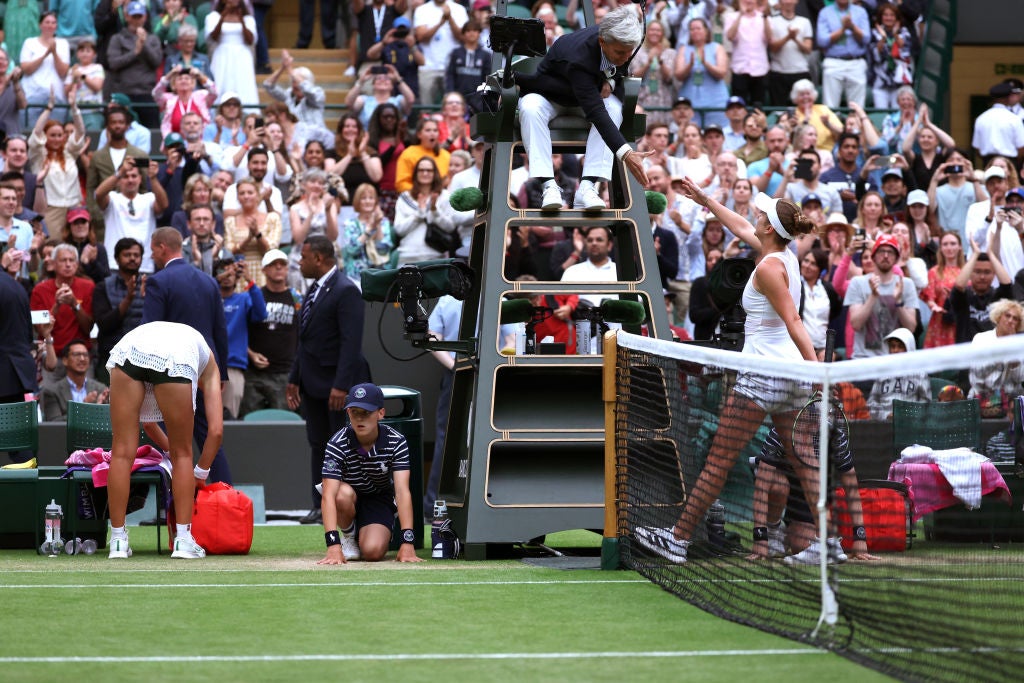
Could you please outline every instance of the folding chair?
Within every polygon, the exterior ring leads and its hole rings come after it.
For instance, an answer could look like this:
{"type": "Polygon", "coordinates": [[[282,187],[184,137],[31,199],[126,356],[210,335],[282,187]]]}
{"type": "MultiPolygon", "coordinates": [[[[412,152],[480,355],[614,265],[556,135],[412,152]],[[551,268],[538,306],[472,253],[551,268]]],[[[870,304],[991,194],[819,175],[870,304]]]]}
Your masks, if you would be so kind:
{"type": "MultiPolygon", "coordinates": [[[[66,435],[66,450],[69,455],[76,450],[99,448],[109,450],[112,446],[112,429],[109,405],[77,402],[69,402],[66,435]]],[[[93,488],[92,475],[91,470],[72,470],[70,476],[72,484],[69,495],[70,501],[75,506],[74,513],[70,515],[70,538],[76,538],[78,518],[77,509],[80,487],[93,488]]],[[[131,476],[131,482],[156,486],[158,506],[162,494],[166,508],[167,501],[165,493],[166,485],[163,477],[159,472],[145,471],[134,471],[131,476]]],[[[157,518],[157,548],[158,554],[162,553],[160,526],[160,518],[158,513],[157,518]]],[[[146,443],[153,444],[140,429],[140,444],[146,443]]]]}

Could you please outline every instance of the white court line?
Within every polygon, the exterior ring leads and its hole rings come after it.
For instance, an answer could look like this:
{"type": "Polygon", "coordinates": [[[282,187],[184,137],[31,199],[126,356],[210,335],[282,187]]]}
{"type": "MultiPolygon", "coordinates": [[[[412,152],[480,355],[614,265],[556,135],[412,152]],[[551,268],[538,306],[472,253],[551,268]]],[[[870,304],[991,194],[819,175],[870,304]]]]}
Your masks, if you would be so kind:
{"type": "Polygon", "coordinates": [[[799,649],[654,651],[620,652],[538,652],[510,653],[399,653],[343,654],[269,655],[148,656],[86,656],[0,657],[0,664],[27,663],[102,663],[106,664],[170,663],[257,662],[348,661],[425,661],[464,660],[524,660],[657,658],[687,658],[753,656],[778,656],[819,654],[829,654],[826,650],[810,648],[799,649]]]}
{"type": "Polygon", "coordinates": [[[271,587],[277,588],[334,587],[386,587],[459,586],[565,585],[582,584],[654,584],[644,579],[624,579],[620,580],[596,580],[592,581],[578,580],[557,581],[553,580],[535,581],[439,581],[397,582],[378,581],[366,582],[351,581],[341,582],[283,582],[261,583],[151,583],[53,584],[0,584],[0,590],[9,589],[56,589],[60,588],[83,589],[87,588],[120,589],[138,588],[143,589],[166,588],[191,589],[202,588],[248,588],[271,587]]]}

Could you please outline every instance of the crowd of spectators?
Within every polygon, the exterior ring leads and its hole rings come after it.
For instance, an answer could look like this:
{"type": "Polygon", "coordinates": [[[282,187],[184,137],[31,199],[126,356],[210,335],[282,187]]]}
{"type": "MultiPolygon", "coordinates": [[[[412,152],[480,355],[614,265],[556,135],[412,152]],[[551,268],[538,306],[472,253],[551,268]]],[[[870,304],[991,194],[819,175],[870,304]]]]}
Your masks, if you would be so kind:
{"type": "MultiPolygon", "coordinates": [[[[342,20],[350,27],[353,83],[336,126],[325,123],[325,91],[287,49],[275,65],[260,46],[267,2],[170,0],[51,1],[47,13],[31,0],[7,6],[4,49],[0,51],[0,228],[4,269],[31,290],[32,310],[49,310],[52,321],[36,325],[38,372],[44,382],[64,381],[78,364],[79,340],[100,356],[139,321],[146,279],[154,270],[149,237],[163,225],[182,233],[184,259],[220,281],[227,308],[239,311],[232,356],[234,411],[284,406],[272,390],[249,396],[237,378],[291,362],[278,337],[257,330],[295,324],[281,309],[298,306],[309,284],[298,266],[302,243],[319,234],[334,242],[341,272],[357,282],[362,270],[443,256],[426,234],[439,229],[452,235],[449,255],[468,246],[474,215],[451,208],[450,192],[479,184],[484,146],[470,137],[470,116],[485,105],[477,88],[491,69],[489,0],[353,0],[342,20]],[[272,102],[259,106],[260,87],[272,102]]],[[[709,301],[706,275],[722,258],[757,255],[676,189],[685,175],[735,211],[753,218],[753,198],[759,191],[794,200],[819,226],[818,234],[795,240],[805,282],[804,317],[816,345],[835,327],[848,358],[884,352],[891,327],[911,329],[919,348],[966,341],[998,326],[986,306],[1001,299],[1024,299],[1023,196],[1017,166],[1024,148],[1020,81],[1009,79],[992,87],[992,108],[978,120],[970,147],[941,129],[913,93],[913,67],[922,35],[924,3],[837,0],[822,9],[792,0],[660,0],[647,4],[647,34],[628,70],[642,80],[640,104],[648,113],[648,128],[640,140],[651,189],[667,195],[667,210],[651,219],[673,322],[700,340],[718,331],[723,314],[709,301]]],[[[509,279],[557,280],[590,260],[586,234],[536,225],[509,229],[505,270],[509,279]]],[[[548,45],[585,24],[580,4],[540,0],[527,8],[544,23],[548,45]]],[[[508,200],[523,208],[539,208],[542,191],[517,161],[508,200]]],[[[580,183],[581,159],[555,154],[554,175],[567,207],[580,183]]],[[[73,396],[96,400],[105,395],[81,385],[73,396]]],[[[598,22],[615,2],[594,1],[598,22]]],[[[295,47],[307,46],[311,31],[303,32],[295,47]]],[[[102,359],[89,374],[103,380],[102,359]]],[[[1005,409],[1006,397],[984,390],[1005,409]]]]}

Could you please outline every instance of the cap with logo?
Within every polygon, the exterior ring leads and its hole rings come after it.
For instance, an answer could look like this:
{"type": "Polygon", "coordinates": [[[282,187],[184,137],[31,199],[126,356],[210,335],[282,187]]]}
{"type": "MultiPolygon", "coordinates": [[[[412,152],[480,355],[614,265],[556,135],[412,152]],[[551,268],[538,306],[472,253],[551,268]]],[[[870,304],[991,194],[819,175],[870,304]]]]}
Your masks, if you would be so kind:
{"type": "Polygon", "coordinates": [[[370,411],[375,411],[384,408],[384,398],[383,393],[379,387],[371,383],[365,383],[354,386],[350,389],[347,395],[344,408],[359,408],[370,411]]]}

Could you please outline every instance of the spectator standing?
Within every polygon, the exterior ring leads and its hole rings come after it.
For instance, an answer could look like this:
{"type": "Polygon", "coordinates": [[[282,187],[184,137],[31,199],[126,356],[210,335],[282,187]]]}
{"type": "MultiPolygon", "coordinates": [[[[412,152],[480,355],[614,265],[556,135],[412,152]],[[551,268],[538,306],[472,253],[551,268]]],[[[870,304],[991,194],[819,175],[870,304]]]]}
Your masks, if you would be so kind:
{"type": "Polygon", "coordinates": [[[910,278],[897,275],[894,271],[899,255],[899,242],[893,235],[883,235],[874,242],[871,252],[876,271],[870,275],[861,275],[851,279],[844,298],[844,305],[849,306],[849,321],[854,331],[854,344],[851,358],[860,358],[885,355],[885,336],[898,327],[904,327],[911,331],[915,326],[918,304],[917,289],[910,278]]]}
{"type": "Polygon", "coordinates": [[[65,88],[77,90],[76,101],[80,107],[84,105],[86,110],[82,115],[86,130],[96,131],[103,127],[103,88],[105,80],[105,72],[103,66],[96,62],[96,45],[91,35],[80,39],[77,44],[76,51],[77,63],[70,67],[66,77],[65,88]]]}
{"type": "Polygon", "coordinates": [[[77,251],[74,246],[59,243],[53,250],[53,260],[55,264],[55,277],[41,281],[33,288],[30,301],[32,310],[49,310],[53,326],[54,350],[59,354],[68,343],[77,338],[88,339],[93,323],[92,303],[95,285],[91,279],[76,276],[79,266],[77,251]]]}
{"type": "Polygon", "coordinates": [[[333,197],[327,194],[327,174],[321,169],[311,169],[304,172],[302,178],[302,194],[299,200],[290,207],[290,222],[292,226],[292,237],[294,245],[298,247],[309,237],[315,235],[323,235],[333,242],[338,239],[339,233],[338,207],[333,197]]]}
{"type": "MultiPolygon", "coordinates": [[[[1013,412],[1013,407],[1016,397],[1020,396],[1024,371],[1018,361],[1010,363],[997,363],[986,366],[972,367],[969,374],[970,390],[967,397],[979,400],[982,418],[1002,418],[1013,412]]],[[[988,312],[989,321],[995,326],[990,329],[976,334],[972,341],[972,350],[978,358],[984,357],[984,346],[991,344],[1000,338],[1011,336],[1024,332],[1024,307],[1019,302],[1011,300],[1001,300],[993,303],[988,312]]]]}
{"type": "MultiPolygon", "coordinates": [[[[63,104],[68,101],[62,86],[71,61],[69,44],[65,39],[56,37],[58,23],[55,12],[46,12],[40,16],[38,36],[26,39],[21,47],[19,63],[22,71],[21,83],[27,102],[26,116],[30,122],[43,115],[43,108],[49,102],[63,104]]],[[[48,115],[63,123],[66,117],[63,109],[54,115],[51,110],[48,115]]]]}
{"type": "MultiPolygon", "coordinates": [[[[183,257],[186,261],[205,273],[213,275],[215,263],[222,259],[233,258],[233,254],[224,247],[224,240],[223,236],[214,232],[215,221],[212,207],[208,204],[195,203],[190,205],[187,211],[187,235],[183,233],[183,257]]],[[[202,176],[193,176],[194,179],[202,176]]]]}
{"type": "Polygon", "coordinates": [[[245,372],[245,387],[239,416],[261,409],[288,410],[286,394],[289,373],[294,361],[298,340],[299,313],[303,296],[287,285],[288,271],[288,256],[279,250],[270,250],[265,254],[262,262],[266,285],[262,288],[267,314],[266,319],[249,323],[248,367],[245,372]]]}
{"type": "Polygon", "coordinates": [[[0,47],[0,126],[6,131],[8,138],[19,133],[21,129],[22,113],[27,105],[27,100],[20,82],[22,72],[20,67],[10,68],[10,60],[7,52],[0,47]]]}
{"type": "Polygon", "coordinates": [[[383,212],[378,201],[376,189],[370,184],[362,184],[356,188],[353,197],[353,207],[356,211],[343,225],[340,229],[339,243],[346,276],[357,282],[363,270],[370,268],[384,268],[390,266],[394,241],[392,225],[383,212]]]}
{"type": "Polygon", "coordinates": [[[97,377],[104,381],[108,376],[105,364],[113,347],[125,334],[141,324],[143,314],[144,288],[146,276],[139,272],[145,247],[134,238],[121,238],[114,246],[117,270],[95,286],[93,298],[93,310],[95,322],[98,328],[97,349],[97,377]]]}
{"type": "Polygon", "coordinates": [[[810,80],[810,56],[814,47],[812,26],[807,18],[796,13],[797,0],[778,0],[779,14],[769,17],[771,36],[768,46],[770,59],[768,87],[770,101],[773,106],[786,106],[790,101],[790,92],[793,85],[800,80],[810,80]]]}
{"type": "Polygon", "coordinates": [[[255,20],[242,0],[220,0],[205,19],[205,32],[214,80],[220,90],[237,92],[245,107],[255,107],[260,103],[255,77],[255,67],[252,49],[255,43],[257,30],[255,20]]]}
{"type": "Polygon", "coordinates": [[[275,210],[261,210],[259,206],[268,202],[261,195],[261,189],[257,181],[251,178],[240,181],[235,185],[237,200],[240,208],[239,212],[225,218],[225,247],[236,256],[244,256],[246,267],[246,278],[255,281],[259,286],[263,286],[262,258],[264,254],[280,245],[281,231],[281,217],[275,210]]]}
{"type": "Polygon", "coordinates": [[[108,402],[109,390],[105,384],[95,379],[86,377],[90,364],[89,346],[85,340],[77,339],[67,344],[60,354],[64,370],[64,376],[50,381],[41,388],[40,401],[44,420],[48,422],[67,421],[68,403],[75,402],[97,404],[104,404],[108,402]]]}
{"type": "MultiPolygon", "coordinates": [[[[338,19],[338,4],[332,0],[319,0],[320,8],[320,24],[322,41],[324,49],[336,49],[336,26],[338,19]]],[[[317,0],[299,0],[299,18],[300,22],[298,38],[295,44],[295,49],[305,49],[309,47],[311,40],[316,17],[316,6],[317,0]]]]}
{"type": "Polygon", "coordinates": [[[912,39],[910,29],[903,25],[899,11],[895,5],[889,2],[880,2],[877,8],[874,27],[871,33],[872,42],[869,53],[873,75],[872,93],[874,108],[891,109],[896,107],[896,93],[901,86],[913,85],[914,75],[913,56],[911,52],[912,39]]]}
{"type": "Polygon", "coordinates": [[[137,112],[139,123],[146,128],[153,129],[160,127],[160,115],[151,95],[157,81],[157,69],[163,64],[163,53],[159,38],[147,32],[147,9],[143,2],[132,0],[125,7],[126,24],[111,37],[107,51],[107,69],[109,73],[110,92],[125,94],[137,112]]]}
{"type": "MultiPolygon", "coordinates": [[[[477,86],[484,82],[491,71],[492,52],[480,43],[481,27],[475,20],[471,19],[462,26],[461,45],[451,52],[446,67],[444,82],[444,93],[458,92],[462,95],[470,113],[483,111],[483,105],[477,93],[477,86]]],[[[450,96],[446,94],[445,101],[450,96]]]]}
{"type": "Polygon", "coordinates": [[[239,148],[248,141],[243,125],[241,101],[237,93],[231,91],[221,92],[217,105],[217,110],[212,122],[206,125],[203,137],[205,141],[218,143],[224,149],[230,147],[239,148]]]}
{"type": "Polygon", "coordinates": [[[285,103],[298,120],[305,125],[307,140],[318,140],[326,146],[333,142],[334,136],[327,128],[324,119],[325,94],[323,89],[315,84],[313,74],[307,67],[294,67],[294,60],[287,50],[282,50],[281,66],[264,81],[263,88],[275,99],[285,103]],[[290,88],[288,91],[276,84],[282,75],[287,75],[290,81],[290,88]]]}
{"type": "Polygon", "coordinates": [[[8,2],[4,18],[3,28],[6,48],[13,57],[16,64],[20,63],[20,57],[24,43],[27,39],[40,36],[40,3],[27,0],[18,0],[14,2],[8,2]]]}
{"type": "Polygon", "coordinates": [[[817,44],[823,55],[822,75],[823,103],[831,109],[838,109],[844,94],[847,100],[864,107],[868,80],[867,49],[871,39],[870,21],[866,10],[848,0],[836,0],[834,4],[823,8],[817,18],[817,44]]]}
{"type": "MultiPolygon", "coordinates": [[[[892,403],[895,398],[904,401],[927,403],[931,398],[930,383],[927,374],[906,374],[893,377],[883,377],[875,381],[866,399],[872,419],[882,421],[892,419],[892,403]]],[[[904,328],[898,328],[887,334],[884,340],[889,354],[916,352],[916,341],[911,331],[904,328]]]]}
{"type": "MultiPolygon", "coordinates": [[[[717,42],[713,41],[708,23],[704,18],[694,18],[688,23],[689,39],[687,44],[677,51],[674,72],[675,77],[681,84],[679,96],[690,100],[694,109],[701,110],[724,110],[729,94],[725,79],[730,69],[729,58],[723,46],[717,42]]],[[[715,123],[721,126],[729,125],[723,111],[702,111],[694,114],[694,121],[703,126],[715,123]]]]}
{"type": "Polygon", "coordinates": [[[415,179],[411,188],[400,195],[396,207],[395,234],[399,237],[398,256],[398,263],[411,263],[424,260],[442,258],[444,254],[426,244],[425,239],[429,225],[433,224],[446,232],[453,232],[455,227],[450,214],[441,210],[439,206],[442,197],[447,197],[447,192],[443,188],[443,177],[434,161],[429,157],[424,157],[415,163],[414,172],[415,179]]]}
{"type": "Polygon", "coordinates": [[[932,177],[928,187],[929,204],[936,216],[941,230],[957,232],[962,245],[966,239],[965,227],[967,214],[972,204],[986,200],[986,194],[981,182],[974,175],[973,166],[963,151],[953,148],[945,162],[939,165],[932,177]]]}
{"type": "Polygon", "coordinates": [[[390,103],[377,108],[372,116],[368,129],[369,137],[368,146],[378,151],[382,166],[382,174],[379,186],[381,207],[387,217],[393,220],[398,194],[395,183],[399,158],[405,148],[405,119],[399,116],[398,108],[390,103]]]}
{"type": "Polygon", "coordinates": [[[881,152],[883,154],[890,152],[894,153],[900,151],[903,145],[903,141],[918,122],[918,118],[922,110],[919,105],[916,95],[912,86],[901,86],[896,90],[895,99],[898,110],[886,116],[883,121],[881,136],[888,149],[881,152]]]}
{"type": "Polygon", "coordinates": [[[462,28],[469,19],[465,8],[452,0],[430,0],[417,7],[413,13],[413,25],[415,37],[424,56],[425,64],[418,69],[420,104],[433,105],[439,103],[443,90],[444,74],[449,55],[458,47],[462,28]]]}
{"type": "Polygon", "coordinates": [[[982,251],[986,251],[990,234],[996,228],[998,208],[1004,204],[1009,186],[1006,171],[998,166],[991,166],[983,173],[983,181],[987,195],[986,199],[974,203],[968,208],[965,223],[965,230],[968,243],[973,251],[975,241],[982,251]]]}
{"type": "Polygon", "coordinates": [[[753,183],[759,192],[765,192],[773,196],[783,181],[783,174],[790,165],[790,161],[785,154],[790,142],[786,130],[781,126],[775,125],[765,133],[765,143],[768,155],[748,166],[748,177],[753,183]]]}
{"type": "Polygon", "coordinates": [[[178,65],[200,71],[209,78],[214,78],[210,69],[210,61],[207,55],[197,51],[197,46],[204,34],[191,25],[185,24],[179,28],[175,49],[167,56],[164,62],[164,71],[168,72],[178,65]]]}
{"type": "MultiPolygon", "coordinates": [[[[810,80],[798,80],[792,87],[790,94],[791,100],[795,106],[792,124],[812,126],[817,134],[815,146],[827,154],[831,154],[837,139],[844,129],[843,124],[838,117],[827,105],[815,103],[819,93],[810,80]]],[[[804,148],[798,145],[799,150],[804,148]]]]}
{"type": "Polygon", "coordinates": [[[255,53],[256,61],[256,74],[269,74],[272,70],[270,63],[268,46],[267,33],[265,26],[265,20],[274,0],[253,0],[252,2],[254,17],[257,27],[258,34],[255,53]]]}
{"type": "MultiPolygon", "coordinates": [[[[150,129],[140,123],[138,115],[135,110],[129,97],[122,93],[113,93],[110,97],[110,101],[107,105],[108,109],[116,106],[123,107],[128,113],[130,117],[125,136],[129,144],[142,150],[148,155],[152,147],[152,134],[150,129]]],[[[107,132],[105,128],[101,133],[98,142],[98,147],[102,147],[108,144],[107,132]]]]}
{"type": "Polygon", "coordinates": [[[767,13],[760,10],[758,0],[739,0],[738,4],[739,12],[731,21],[727,21],[725,36],[732,43],[731,64],[732,76],[730,86],[732,94],[741,98],[757,109],[766,103],[766,76],[769,70],[768,47],[771,40],[771,27],[767,13]]]}
{"type": "Polygon", "coordinates": [[[909,170],[917,188],[927,188],[931,182],[932,176],[954,148],[956,143],[947,133],[933,124],[929,118],[927,105],[922,105],[919,117],[902,143],[902,154],[909,164],[909,170]],[[915,144],[919,150],[915,152],[915,144]]]}
{"type": "Polygon", "coordinates": [[[927,304],[932,313],[928,323],[924,341],[924,348],[931,348],[954,344],[956,340],[956,325],[951,312],[947,315],[946,306],[947,300],[965,263],[964,254],[958,233],[947,231],[941,235],[936,265],[928,270],[928,285],[921,293],[921,301],[927,304]]]}
{"type": "Polygon", "coordinates": [[[314,505],[302,523],[312,524],[321,523],[320,495],[312,486],[321,480],[327,441],[344,425],[343,407],[350,388],[369,379],[370,369],[361,351],[365,305],[355,284],[341,275],[337,266],[334,244],[324,236],[313,236],[302,245],[300,266],[303,277],[314,279],[301,305],[299,319],[299,343],[286,390],[288,405],[293,411],[303,404],[310,452],[311,491],[314,505]]]}
{"type": "Polygon", "coordinates": [[[355,87],[351,88],[346,96],[346,105],[352,113],[358,116],[361,124],[366,126],[377,107],[387,103],[393,104],[407,116],[410,112],[416,97],[393,65],[387,64],[380,68],[384,69],[386,73],[375,73],[372,69],[364,73],[355,87]],[[372,91],[370,95],[361,95],[362,83],[368,80],[372,81],[372,91]],[[398,94],[393,93],[397,87],[398,94]]]}
{"type": "Polygon", "coordinates": [[[72,91],[70,101],[71,113],[74,124],[74,131],[69,140],[60,121],[48,118],[53,109],[55,98],[51,97],[44,114],[39,116],[29,140],[29,157],[38,181],[42,181],[46,190],[47,204],[45,218],[48,229],[54,234],[62,233],[66,218],[67,208],[82,204],[82,192],[76,160],[88,145],[83,121],[75,100],[76,93],[72,91]]]}
{"type": "Polygon", "coordinates": [[[993,329],[994,325],[988,314],[989,306],[1000,299],[1009,299],[1013,297],[1012,277],[1006,270],[998,258],[993,258],[991,252],[974,249],[958,275],[949,295],[948,309],[952,312],[956,327],[956,343],[971,342],[978,333],[993,329]],[[993,280],[997,281],[997,286],[993,286],[993,280]]]}
{"type": "Polygon", "coordinates": [[[77,206],[68,210],[63,232],[63,242],[72,245],[77,249],[83,273],[97,284],[110,275],[109,261],[105,246],[97,240],[97,235],[91,224],[91,219],[88,209],[83,206],[77,206]]]}
{"type": "Polygon", "coordinates": [[[112,105],[105,110],[107,143],[96,150],[93,154],[86,178],[86,199],[94,224],[100,227],[104,226],[103,213],[95,200],[95,191],[102,180],[117,173],[123,164],[126,157],[132,157],[136,159],[144,158],[148,152],[129,144],[126,135],[131,117],[128,111],[119,105],[112,105]]]}
{"type": "Polygon", "coordinates": [[[648,23],[645,39],[636,55],[630,63],[630,75],[643,79],[637,104],[647,112],[648,125],[658,123],[668,125],[671,121],[671,109],[676,96],[676,89],[673,78],[676,51],[672,48],[662,22],[655,20],[648,23]],[[664,109],[667,111],[652,111],[652,109],[664,109]]]}
{"type": "Polygon", "coordinates": [[[400,192],[410,190],[415,183],[414,169],[421,158],[428,157],[433,161],[441,177],[447,176],[448,162],[451,154],[439,144],[439,125],[436,121],[425,118],[421,118],[416,130],[417,144],[409,146],[401,153],[397,163],[395,181],[395,189],[400,192]]]}
{"type": "MultiPolygon", "coordinates": [[[[152,31],[159,39],[164,49],[165,54],[169,57],[177,51],[176,47],[183,27],[187,26],[198,32],[198,23],[195,17],[188,13],[188,8],[184,6],[183,0],[163,0],[163,14],[153,17],[152,31]]],[[[206,45],[200,44],[199,48],[204,49],[206,45]]]]}
{"type": "MultiPolygon", "coordinates": [[[[358,51],[351,60],[351,65],[355,68],[356,72],[361,74],[364,62],[380,62],[379,48],[376,58],[370,58],[367,54],[371,47],[380,44],[390,35],[396,19],[404,14],[408,8],[407,0],[401,0],[390,2],[383,0],[352,0],[352,11],[357,20],[358,42],[358,51]]],[[[407,18],[405,35],[409,35],[407,18]]]]}
{"type": "Polygon", "coordinates": [[[245,382],[245,372],[248,366],[248,325],[266,320],[267,313],[261,289],[251,281],[242,287],[241,292],[237,286],[240,276],[245,274],[245,265],[229,258],[218,261],[215,265],[215,278],[218,282],[223,303],[228,341],[228,381],[223,393],[224,407],[233,419],[238,419],[245,382]]]}
{"type": "MultiPolygon", "coordinates": [[[[362,125],[358,117],[348,114],[341,117],[338,124],[338,133],[334,142],[334,159],[325,160],[324,168],[327,172],[340,176],[344,182],[344,186],[350,192],[363,183],[379,183],[383,174],[381,161],[375,150],[369,143],[369,134],[362,125]]],[[[351,213],[353,204],[349,204],[349,197],[344,197],[345,214],[351,213]]]]}
{"type": "Polygon", "coordinates": [[[151,94],[161,114],[160,132],[163,138],[172,132],[182,133],[181,124],[183,117],[190,113],[198,114],[202,120],[201,132],[205,126],[211,122],[210,108],[216,100],[218,92],[216,83],[201,72],[192,67],[186,68],[182,64],[174,67],[160,78],[151,94]]]}
{"type": "MultiPolygon", "coordinates": [[[[144,244],[148,242],[156,229],[156,215],[163,212],[167,205],[167,197],[163,188],[157,180],[158,166],[155,161],[150,161],[147,171],[152,191],[141,192],[142,176],[133,159],[121,166],[115,174],[103,180],[96,190],[96,200],[99,207],[104,212],[105,228],[104,241],[108,254],[112,254],[117,241],[123,237],[131,237],[144,244]]],[[[149,275],[155,271],[151,253],[144,255],[140,271],[149,275]]],[[[116,262],[111,262],[109,267],[116,267],[116,262]]]]}
{"type": "Polygon", "coordinates": [[[391,31],[386,34],[383,42],[373,46],[368,51],[368,57],[381,60],[384,65],[393,65],[398,72],[402,80],[408,86],[418,102],[420,97],[419,88],[419,70],[425,63],[425,58],[411,30],[411,24],[407,18],[398,16],[395,20],[391,31]]]}

